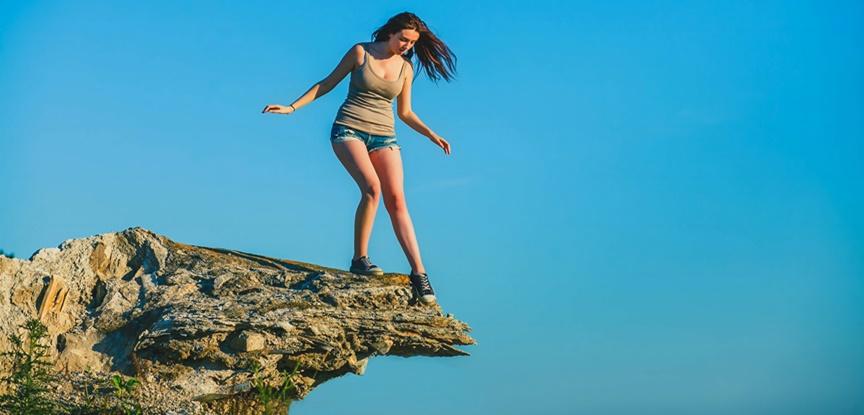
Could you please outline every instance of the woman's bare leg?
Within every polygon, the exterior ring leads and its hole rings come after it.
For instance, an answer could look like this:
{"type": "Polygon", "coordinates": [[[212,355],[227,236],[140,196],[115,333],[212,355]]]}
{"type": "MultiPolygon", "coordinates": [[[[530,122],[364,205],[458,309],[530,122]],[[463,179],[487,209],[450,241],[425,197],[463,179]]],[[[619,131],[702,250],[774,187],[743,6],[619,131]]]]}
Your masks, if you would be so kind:
{"type": "Polygon", "coordinates": [[[349,140],[341,143],[331,143],[338,158],[357,184],[361,193],[361,198],[356,211],[354,229],[354,259],[368,255],[368,245],[381,193],[381,185],[371,161],[365,145],[361,140],[349,140]]]}
{"type": "Polygon", "coordinates": [[[419,247],[415,234],[413,225],[408,211],[403,188],[403,170],[400,150],[391,147],[373,151],[368,155],[380,181],[385,206],[390,216],[392,225],[398,240],[410,264],[413,273],[426,273],[421,259],[419,247]]]}

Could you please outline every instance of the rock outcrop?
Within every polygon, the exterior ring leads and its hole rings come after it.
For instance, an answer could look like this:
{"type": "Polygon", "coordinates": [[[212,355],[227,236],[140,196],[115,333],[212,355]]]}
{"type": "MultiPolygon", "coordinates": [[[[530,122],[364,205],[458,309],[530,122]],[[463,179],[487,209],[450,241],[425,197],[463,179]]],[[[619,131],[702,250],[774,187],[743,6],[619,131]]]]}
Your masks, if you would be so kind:
{"type": "Polygon", "coordinates": [[[419,356],[456,356],[468,354],[454,346],[475,344],[468,326],[435,306],[424,306],[413,298],[407,275],[397,274],[370,277],[332,268],[224,249],[181,244],[142,228],[131,228],[123,231],[64,241],[59,247],[38,250],[29,260],[0,257],[0,320],[0,351],[9,350],[8,335],[21,332],[19,326],[30,318],[38,318],[48,327],[56,369],[70,380],[60,392],[74,401],[77,392],[73,379],[83,382],[117,373],[140,379],[143,403],[157,413],[209,413],[221,403],[248,396],[251,388],[250,361],[258,361],[264,376],[299,368],[294,378],[296,398],[304,398],[316,385],[347,373],[363,374],[369,358],[376,355],[419,356]]]}

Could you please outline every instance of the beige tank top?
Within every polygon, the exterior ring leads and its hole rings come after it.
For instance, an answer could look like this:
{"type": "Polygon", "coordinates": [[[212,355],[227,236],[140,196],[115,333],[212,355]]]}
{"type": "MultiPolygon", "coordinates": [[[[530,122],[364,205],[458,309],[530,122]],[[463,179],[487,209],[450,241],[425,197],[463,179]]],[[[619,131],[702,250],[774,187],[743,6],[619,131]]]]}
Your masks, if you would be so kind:
{"type": "Polygon", "coordinates": [[[351,72],[349,88],[347,97],[337,113],[334,123],[343,125],[375,135],[395,136],[394,118],[392,100],[401,92],[406,73],[405,68],[408,62],[403,60],[399,75],[396,80],[390,81],[384,79],[374,72],[368,62],[375,59],[367,52],[367,44],[361,44],[364,50],[364,59],[363,64],[351,72]]]}

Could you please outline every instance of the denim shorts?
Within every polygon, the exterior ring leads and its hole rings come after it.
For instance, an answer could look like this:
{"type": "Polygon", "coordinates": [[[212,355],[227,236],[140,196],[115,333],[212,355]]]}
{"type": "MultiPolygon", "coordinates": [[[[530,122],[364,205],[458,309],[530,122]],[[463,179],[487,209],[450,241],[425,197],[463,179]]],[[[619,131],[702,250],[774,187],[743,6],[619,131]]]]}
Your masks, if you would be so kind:
{"type": "Polygon", "coordinates": [[[396,136],[386,136],[376,135],[339,124],[334,123],[332,127],[330,139],[332,143],[336,143],[351,140],[359,140],[365,144],[368,152],[386,148],[401,149],[397,142],[396,136]]]}

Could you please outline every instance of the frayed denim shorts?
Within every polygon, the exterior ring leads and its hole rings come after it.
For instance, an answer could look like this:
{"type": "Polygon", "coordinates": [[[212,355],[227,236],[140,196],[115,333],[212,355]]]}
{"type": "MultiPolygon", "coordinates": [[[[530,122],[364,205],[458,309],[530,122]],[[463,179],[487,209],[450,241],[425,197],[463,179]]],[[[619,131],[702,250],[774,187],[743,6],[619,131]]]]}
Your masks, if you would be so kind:
{"type": "Polygon", "coordinates": [[[397,142],[396,136],[386,136],[376,135],[339,124],[334,123],[332,127],[330,139],[332,143],[336,143],[351,140],[358,140],[362,142],[366,145],[368,152],[388,148],[401,149],[397,142]]]}

